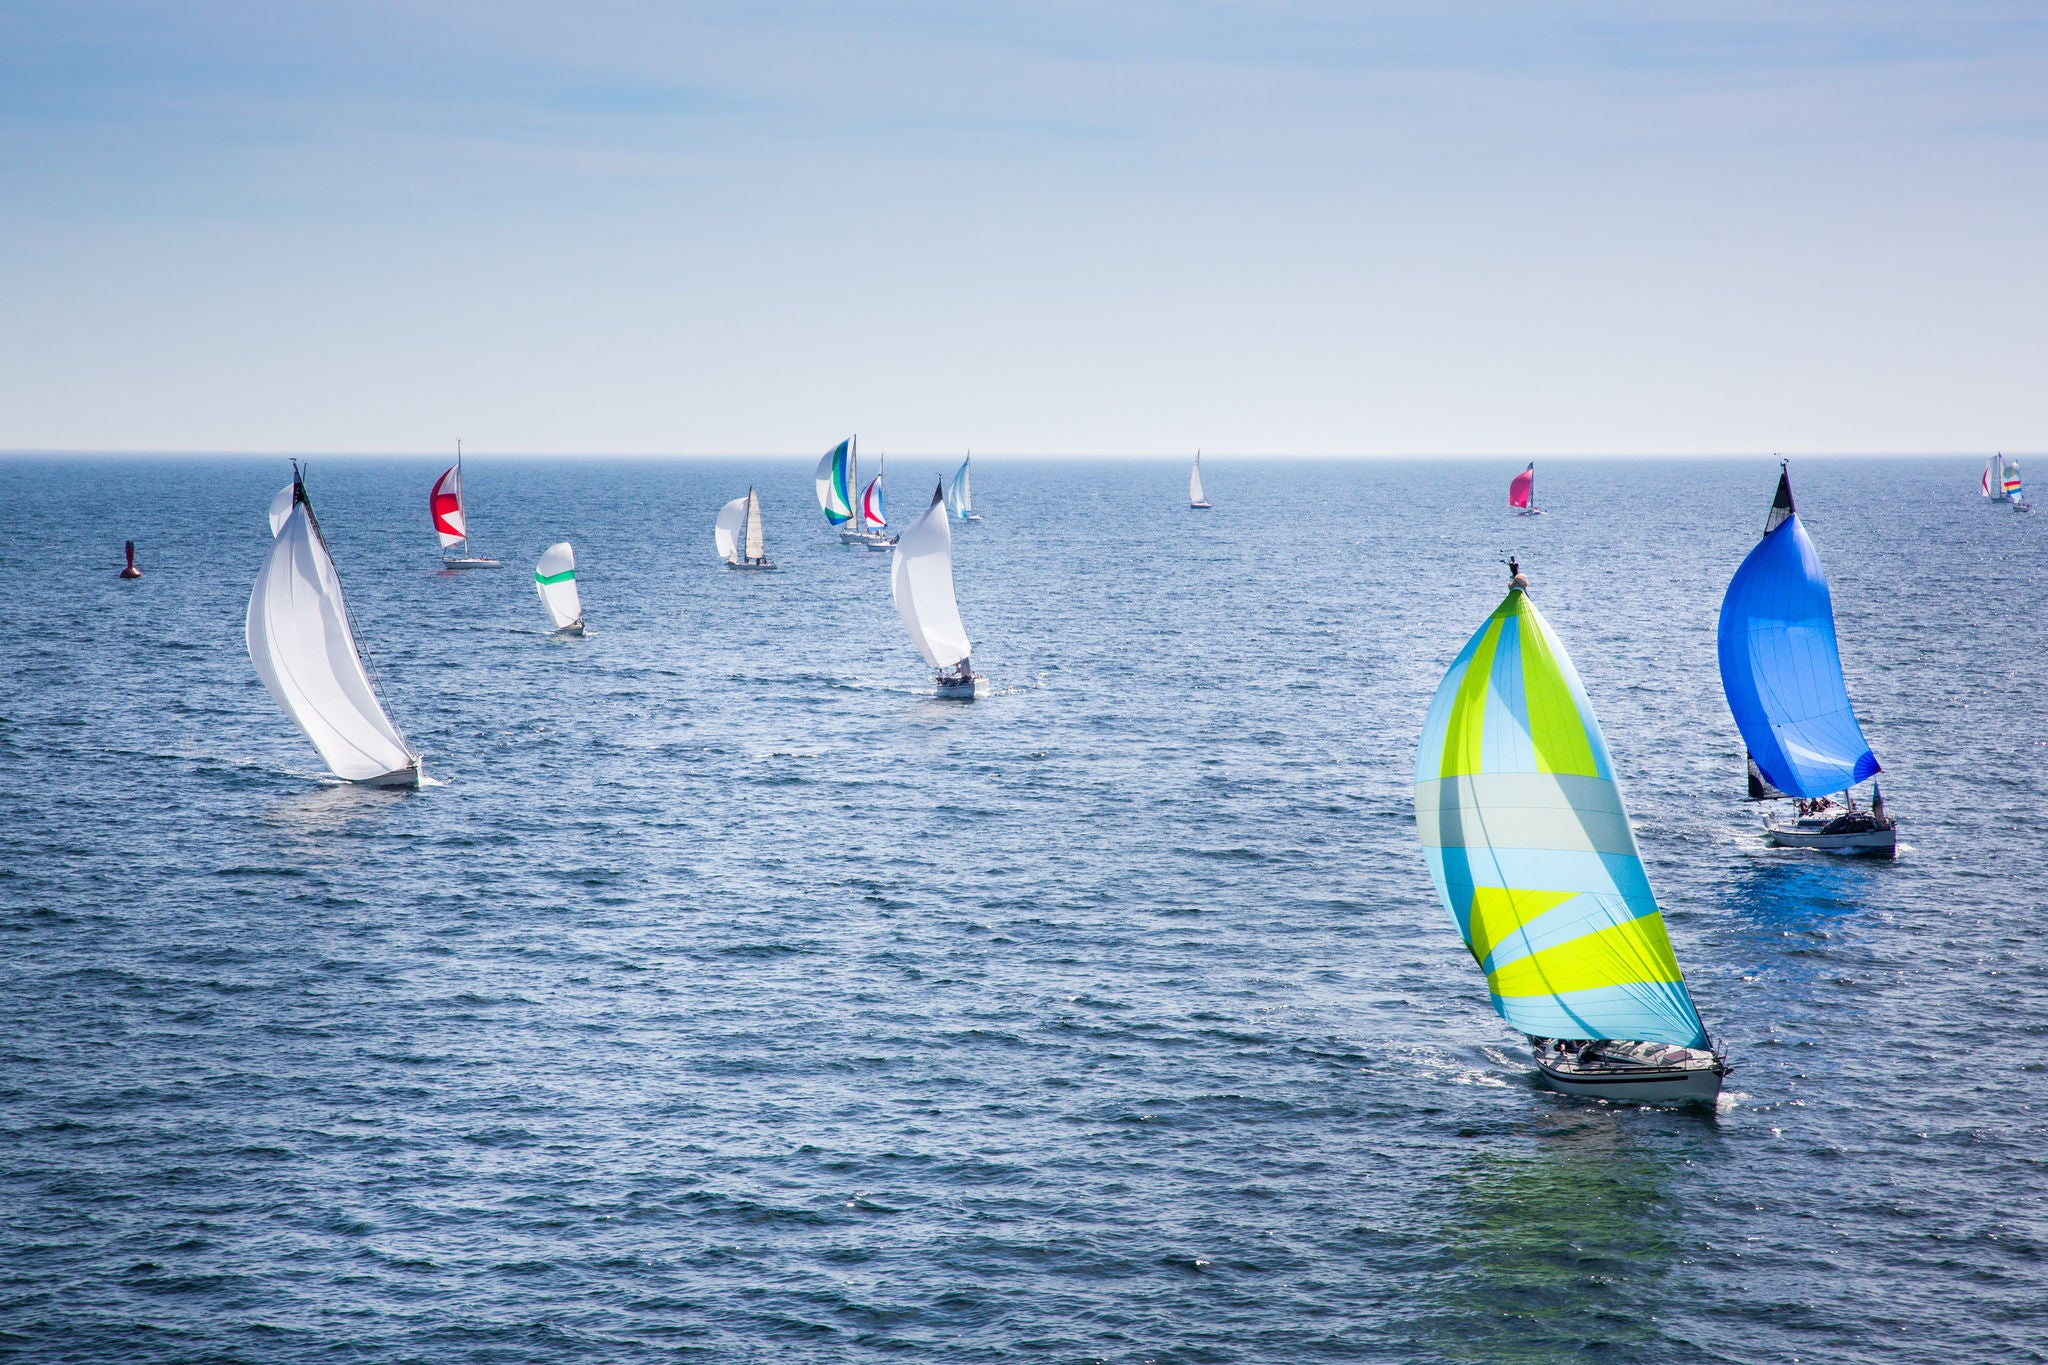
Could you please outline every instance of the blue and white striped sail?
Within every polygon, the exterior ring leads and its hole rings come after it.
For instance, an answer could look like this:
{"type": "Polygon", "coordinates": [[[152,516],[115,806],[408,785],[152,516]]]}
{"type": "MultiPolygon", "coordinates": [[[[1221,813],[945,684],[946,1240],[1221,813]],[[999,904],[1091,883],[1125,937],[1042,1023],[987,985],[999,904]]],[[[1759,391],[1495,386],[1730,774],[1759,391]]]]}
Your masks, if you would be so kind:
{"type": "Polygon", "coordinates": [[[1464,647],[1432,699],[1416,754],[1415,802],[1418,831],[1438,893],[1487,980],[1494,1008],[1512,1026],[1534,1037],[1650,1041],[1704,1049],[1708,1038],[1687,990],[1637,848],[1600,728],[1569,657],[1522,588],[1516,587],[1464,647]]]}
{"type": "Polygon", "coordinates": [[[971,475],[971,454],[957,470],[945,494],[946,507],[954,518],[964,520],[972,514],[971,475]]]}
{"type": "Polygon", "coordinates": [[[1793,506],[1788,474],[1783,473],[1766,532],[1736,572],[1723,598],[1718,627],[1719,662],[1725,697],[1757,771],[1777,794],[1810,798],[1843,791],[1881,771],[1851,706],[1842,672],[1829,588],[1815,548],[1793,506]]]}

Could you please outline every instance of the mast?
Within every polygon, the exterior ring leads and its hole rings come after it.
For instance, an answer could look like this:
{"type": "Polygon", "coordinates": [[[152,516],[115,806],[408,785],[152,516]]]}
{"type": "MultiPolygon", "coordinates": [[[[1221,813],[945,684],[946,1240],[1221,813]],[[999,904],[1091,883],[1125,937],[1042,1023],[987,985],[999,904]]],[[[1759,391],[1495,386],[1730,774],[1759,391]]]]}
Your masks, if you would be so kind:
{"type": "Polygon", "coordinates": [[[852,522],[856,533],[864,532],[867,528],[861,488],[858,477],[857,450],[857,434],[848,441],[847,470],[847,489],[852,508],[852,522]]]}
{"type": "Polygon", "coordinates": [[[461,541],[462,557],[467,558],[469,554],[467,531],[467,512],[466,499],[463,495],[462,440],[458,438],[457,482],[456,487],[459,507],[463,518],[464,534],[461,541]]]}

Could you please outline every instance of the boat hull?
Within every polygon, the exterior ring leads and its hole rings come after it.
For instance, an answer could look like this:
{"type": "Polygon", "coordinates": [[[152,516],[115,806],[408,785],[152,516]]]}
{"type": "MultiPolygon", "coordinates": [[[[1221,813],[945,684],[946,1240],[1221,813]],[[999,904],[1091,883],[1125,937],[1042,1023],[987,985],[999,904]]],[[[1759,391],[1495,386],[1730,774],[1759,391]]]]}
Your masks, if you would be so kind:
{"type": "Polygon", "coordinates": [[[351,781],[351,785],[384,789],[418,789],[422,784],[422,766],[420,760],[416,759],[409,766],[371,778],[351,781]]]}
{"type": "Polygon", "coordinates": [[[1191,510],[1213,510],[1213,504],[1207,501],[1190,502],[1191,510]]]}
{"type": "Polygon", "coordinates": [[[1764,841],[1771,846],[1807,849],[1850,856],[1866,856],[1890,859],[1896,857],[1897,839],[1896,822],[1888,821],[1885,825],[1869,829],[1829,833],[1825,827],[1834,821],[1805,819],[1789,825],[1773,821],[1766,821],[1764,841]]]}
{"type": "Polygon", "coordinates": [[[474,556],[465,556],[457,558],[443,557],[442,563],[445,570],[462,570],[492,568],[501,568],[503,563],[490,558],[474,556]]]}
{"type": "Polygon", "coordinates": [[[586,632],[585,623],[580,619],[566,626],[557,629],[554,633],[559,636],[567,636],[582,637],[586,632]]]}
{"type": "Polygon", "coordinates": [[[758,561],[734,560],[726,560],[726,568],[745,571],[773,571],[776,567],[774,563],[764,558],[758,561]]]}
{"type": "MultiPolygon", "coordinates": [[[[1696,1049],[1664,1048],[1665,1062],[1641,1062],[1596,1057],[1582,1062],[1568,1053],[1537,1048],[1533,1059],[1547,1084],[1565,1094],[1625,1103],[1671,1104],[1697,1102],[1712,1103],[1718,1098],[1726,1068],[1711,1052],[1696,1049]]],[[[1623,1044],[1624,1048],[1645,1046],[1623,1044]]]]}
{"type": "Polygon", "coordinates": [[[958,700],[973,700],[987,695],[989,689],[986,676],[977,674],[965,680],[940,680],[936,689],[936,695],[939,699],[958,700]]]}

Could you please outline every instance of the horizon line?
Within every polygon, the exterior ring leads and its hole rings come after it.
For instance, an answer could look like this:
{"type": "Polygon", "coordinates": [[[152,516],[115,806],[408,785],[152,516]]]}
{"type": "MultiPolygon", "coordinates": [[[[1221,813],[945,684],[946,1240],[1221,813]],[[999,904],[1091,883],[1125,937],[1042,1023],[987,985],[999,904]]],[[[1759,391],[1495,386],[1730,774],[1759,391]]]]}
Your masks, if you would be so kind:
{"type": "MultiPolygon", "coordinates": [[[[1653,460],[1814,459],[1888,459],[1969,458],[2006,452],[1992,448],[1929,450],[1669,450],[1338,452],[1218,451],[1203,447],[1199,453],[1210,459],[1263,461],[1494,460],[1572,460],[1649,459],[1653,460]]],[[[183,448],[131,449],[104,447],[0,447],[0,459],[36,458],[79,459],[142,458],[293,459],[317,458],[434,460],[449,456],[446,450],[252,449],[183,448]]],[[[743,460],[816,460],[827,451],[595,451],[505,450],[463,451],[465,458],[678,461],[743,460]]],[[[1015,451],[985,451],[983,457],[996,460],[1077,461],[1173,461],[1193,459],[1197,451],[1120,451],[1051,453],[1015,451]]],[[[970,451],[877,450],[866,452],[877,458],[892,453],[907,459],[949,459],[969,457],[970,451]]],[[[2013,453],[2032,456],[2040,453],[2016,448],[2013,453]]]]}

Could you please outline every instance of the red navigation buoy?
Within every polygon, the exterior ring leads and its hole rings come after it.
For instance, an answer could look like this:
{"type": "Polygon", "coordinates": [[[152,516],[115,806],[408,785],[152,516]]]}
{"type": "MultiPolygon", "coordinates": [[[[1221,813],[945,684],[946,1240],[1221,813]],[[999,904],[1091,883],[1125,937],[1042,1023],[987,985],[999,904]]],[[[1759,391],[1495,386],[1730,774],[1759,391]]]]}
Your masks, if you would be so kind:
{"type": "Polygon", "coordinates": [[[135,548],[133,540],[125,542],[126,564],[119,574],[120,579],[138,579],[142,577],[142,573],[135,563],[135,548]]]}

